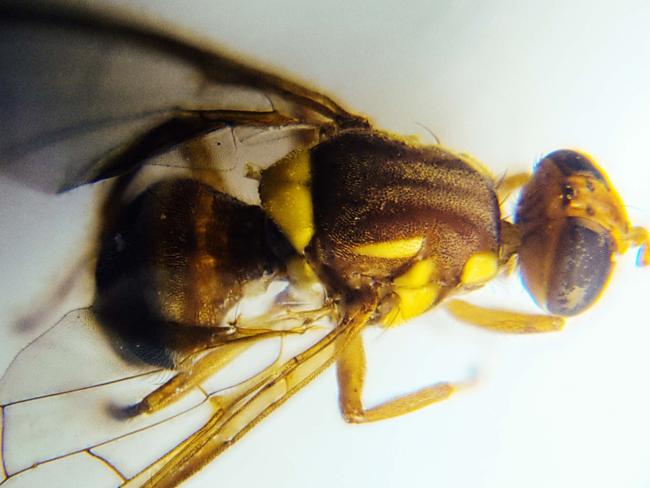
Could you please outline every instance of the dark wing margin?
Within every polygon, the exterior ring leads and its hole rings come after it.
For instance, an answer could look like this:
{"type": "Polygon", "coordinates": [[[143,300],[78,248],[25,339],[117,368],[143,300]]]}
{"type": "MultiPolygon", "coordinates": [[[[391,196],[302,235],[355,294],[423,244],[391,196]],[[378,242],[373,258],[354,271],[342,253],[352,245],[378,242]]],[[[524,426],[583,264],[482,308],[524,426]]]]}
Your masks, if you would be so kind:
{"type": "Polygon", "coordinates": [[[170,29],[158,24],[137,23],[116,12],[96,9],[72,9],[59,2],[25,2],[5,1],[0,4],[0,111],[0,172],[40,190],[59,192],[135,169],[142,160],[190,137],[229,125],[221,115],[224,111],[240,113],[268,113],[276,110],[276,102],[299,122],[313,122],[317,117],[339,127],[367,126],[367,120],[348,112],[330,98],[289,80],[251,67],[201,44],[170,35],[170,29]]]}

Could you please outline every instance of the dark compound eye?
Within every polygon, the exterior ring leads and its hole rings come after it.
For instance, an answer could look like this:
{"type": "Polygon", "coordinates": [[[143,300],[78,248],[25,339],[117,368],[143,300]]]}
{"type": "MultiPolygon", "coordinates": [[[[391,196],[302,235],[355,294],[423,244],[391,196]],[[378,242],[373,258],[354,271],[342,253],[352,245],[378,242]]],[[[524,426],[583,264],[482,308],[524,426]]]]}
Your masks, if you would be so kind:
{"type": "Polygon", "coordinates": [[[558,150],[547,155],[545,158],[551,160],[558,169],[566,176],[570,176],[577,173],[586,173],[590,175],[594,178],[602,182],[606,181],[603,175],[600,171],[587,156],[579,152],[571,150],[558,150]]]}
{"type": "Polygon", "coordinates": [[[567,316],[578,314],[591,306],[604,290],[612,270],[613,263],[611,257],[614,251],[614,245],[608,233],[602,231],[596,231],[584,225],[582,220],[572,218],[566,220],[561,230],[554,256],[554,267],[549,279],[546,290],[546,304],[549,311],[556,314],[567,316]]]}

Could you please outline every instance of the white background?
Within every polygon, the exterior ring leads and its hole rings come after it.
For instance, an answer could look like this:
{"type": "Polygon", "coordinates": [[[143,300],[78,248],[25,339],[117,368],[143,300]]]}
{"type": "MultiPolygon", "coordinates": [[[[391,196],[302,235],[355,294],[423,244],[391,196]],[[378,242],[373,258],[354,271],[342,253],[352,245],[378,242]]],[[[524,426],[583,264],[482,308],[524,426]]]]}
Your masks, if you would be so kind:
{"type": "MultiPolygon", "coordinates": [[[[593,155],[607,171],[625,201],[633,221],[650,226],[650,175],[647,146],[650,133],[649,9],[644,2],[553,2],[461,1],[377,2],[234,1],[196,0],[179,8],[179,1],[106,1],[173,23],[330,94],[352,110],[367,114],[379,127],[401,133],[425,133],[420,126],[428,127],[449,147],[470,153],[485,162],[496,173],[529,169],[542,154],[561,147],[580,147],[593,155]]],[[[464,378],[475,368],[480,378],[478,385],[441,404],[402,418],[363,426],[346,426],[338,414],[333,370],[323,375],[192,480],[189,486],[372,487],[499,487],[650,486],[650,394],[647,390],[650,363],[647,309],[650,274],[633,266],[633,255],[626,255],[599,305],[571,322],[563,333],[546,336],[514,337],[492,334],[453,322],[442,310],[434,311],[411,326],[367,337],[370,360],[369,400],[380,400],[438,380],[464,378]]],[[[68,245],[73,236],[61,227],[90,210],[75,205],[81,194],[65,196],[54,205],[3,180],[0,196],[0,233],[1,301],[0,358],[5,365],[26,337],[17,334],[11,320],[38,304],[30,302],[46,286],[33,278],[44,265],[54,277],[72,264],[58,248],[68,245]],[[56,212],[68,215],[57,222],[56,212]]],[[[486,299],[507,307],[530,307],[530,300],[517,279],[495,281],[487,286],[486,299]]],[[[88,249],[82,242],[78,255],[88,249]]]]}

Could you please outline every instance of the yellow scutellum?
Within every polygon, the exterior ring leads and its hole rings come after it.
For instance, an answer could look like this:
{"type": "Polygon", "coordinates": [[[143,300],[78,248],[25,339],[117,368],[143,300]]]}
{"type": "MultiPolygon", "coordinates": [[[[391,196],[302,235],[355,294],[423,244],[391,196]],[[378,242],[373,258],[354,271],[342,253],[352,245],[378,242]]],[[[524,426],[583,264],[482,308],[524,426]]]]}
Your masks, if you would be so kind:
{"type": "Polygon", "coordinates": [[[311,177],[310,154],[308,149],[303,149],[291,153],[262,173],[262,180],[260,186],[260,196],[263,207],[297,251],[301,254],[314,235],[314,228],[313,207],[311,191],[311,177]]]}

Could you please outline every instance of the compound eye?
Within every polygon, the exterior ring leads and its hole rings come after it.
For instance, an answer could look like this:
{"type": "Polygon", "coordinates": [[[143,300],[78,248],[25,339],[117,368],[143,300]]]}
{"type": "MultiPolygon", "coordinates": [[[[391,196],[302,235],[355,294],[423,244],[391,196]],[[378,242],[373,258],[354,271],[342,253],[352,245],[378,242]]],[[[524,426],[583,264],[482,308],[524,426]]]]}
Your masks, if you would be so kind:
{"type": "Polygon", "coordinates": [[[606,286],[613,268],[612,257],[614,250],[609,233],[604,229],[596,230],[585,225],[583,219],[573,218],[565,219],[564,224],[559,232],[551,269],[547,276],[544,301],[547,309],[552,313],[564,316],[575,315],[582,312],[591,306],[598,298],[606,286]]]}
{"type": "Polygon", "coordinates": [[[543,159],[550,162],[562,175],[567,176],[578,174],[585,174],[601,182],[606,183],[606,178],[602,172],[587,155],[575,150],[567,150],[565,149],[552,152],[543,159]]]}
{"type": "Polygon", "coordinates": [[[620,246],[628,224],[622,203],[610,185],[605,175],[588,156],[576,151],[560,150],[549,154],[539,163],[532,178],[523,189],[516,213],[515,222],[521,231],[522,241],[518,254],[523,279],[526,287],[539,305],[554,314],[565,316],[575,315],[582,312],[594,304],[606,286],[613,268],[613,257],[620,252],[620,246]]]}

